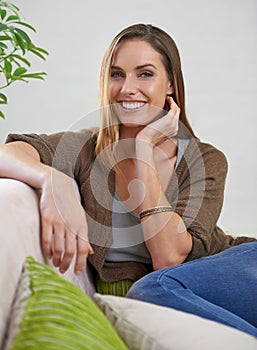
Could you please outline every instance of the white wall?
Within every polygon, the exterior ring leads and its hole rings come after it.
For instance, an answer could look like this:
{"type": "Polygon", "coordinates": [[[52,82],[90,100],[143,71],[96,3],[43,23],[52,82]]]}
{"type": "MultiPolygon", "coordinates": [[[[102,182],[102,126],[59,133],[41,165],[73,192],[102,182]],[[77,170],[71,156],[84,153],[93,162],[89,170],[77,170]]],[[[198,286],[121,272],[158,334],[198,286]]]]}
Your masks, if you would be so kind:
{"type": "Polygon", "coordinates": [[[257,53],[257,0],[131,0],[127,2],[114,0],[100,1],[77,0],[73,2],[65,0],[12,0],[22,11],[26,20],[37,28],[37,34],[32,36],[37,44],[47,49],[50,54],[46,62],[34,60],[33,70],[45,70],[48,74],[45,82],[33,81],[28,84],[18,83],[8,89],[9,104],[4,110],[6,114],[6,121],[0,120],[0,139],[2,143],[9,132],[43,132],[47,133],[69,129],[82,118],[85,125],[92,123],[90,113],[98,108],[98,74],[102,56],[112,37],[124,27],[137,22],[151,23],[161,27],[170,33],[177,42],[181,55],[186,87],[188,116],[198,136],[203,140],[211,143],[223,150],[229,161],[229,169],[223,210],[219,224],[226,230],[238,234],[257,235],[256,190],[257,169],[256,158],[257,143],[256,139],[257,53]]]}

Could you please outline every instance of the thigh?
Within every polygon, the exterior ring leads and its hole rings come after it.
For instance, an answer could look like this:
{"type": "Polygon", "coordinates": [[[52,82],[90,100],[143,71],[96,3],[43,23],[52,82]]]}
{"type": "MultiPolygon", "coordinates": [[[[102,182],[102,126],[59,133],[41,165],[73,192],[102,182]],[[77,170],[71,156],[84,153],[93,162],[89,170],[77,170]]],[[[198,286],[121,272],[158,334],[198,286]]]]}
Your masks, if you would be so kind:
{"type": "Polygon", "coordinates": [[[228,249],[218,254],[208,257],[206,257],[171,268],[164,269],[159,276],[159,282],[167,288],[174,286],[174,280],[178,281],[185,288],[189,289],[195,294],[214,304],[222,307],[249,321],[253,325],[257,326],[257,302],[256,298],[257,292],[257,242],[252,242],[239,245],[228,249]]]}

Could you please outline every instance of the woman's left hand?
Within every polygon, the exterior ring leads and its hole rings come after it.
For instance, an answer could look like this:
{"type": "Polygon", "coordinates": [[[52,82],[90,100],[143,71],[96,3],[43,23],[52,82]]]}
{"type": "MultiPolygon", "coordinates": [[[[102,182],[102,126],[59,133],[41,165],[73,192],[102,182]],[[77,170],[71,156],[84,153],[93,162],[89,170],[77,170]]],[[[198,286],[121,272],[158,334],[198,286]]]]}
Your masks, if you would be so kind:
{"type": "Polygon", "coordinates": [[[146,126],[138,133],[137,138],[141,140],[146,141],[152,144],[152,146],[156,146],[163,142],[166,138],[170,139],[177,136],[179,128],[179,121],[180,109],[171,96],[167,96],[167,102],[170,107],[170,109],[167,114],[151,123],[146,126]]]}

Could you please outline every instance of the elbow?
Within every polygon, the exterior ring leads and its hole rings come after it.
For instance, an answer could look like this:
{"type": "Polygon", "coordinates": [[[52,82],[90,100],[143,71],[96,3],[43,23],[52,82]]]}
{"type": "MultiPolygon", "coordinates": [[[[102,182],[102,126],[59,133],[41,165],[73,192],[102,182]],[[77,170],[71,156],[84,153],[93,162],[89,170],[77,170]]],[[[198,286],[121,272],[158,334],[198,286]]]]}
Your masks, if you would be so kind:
{"type": "Polygon", "coordinates": [[[156,250],[155,250],[154,254],[151,254],[153,264],[153,268],[154,270],[158,270],[178,265],[184,263],[192,249],[193,244],[191,235],[187,232],[186,233],[187,240],[184,240],[182,245],[178,246],[175,246],[177,247],[171,246],[169,248],[167,244],[164,249],[161,252],[160,249],[156,250]]]}
{"type": "Polygon", "coordinates": [[[155,271],[182,264],[186,259],[187,257],[187,255],[177,255],[175,256],[174,254],[168,257],[158,257],[158,259],[152,259],[153,261],[153,267],[154,271],[155,271]]]}

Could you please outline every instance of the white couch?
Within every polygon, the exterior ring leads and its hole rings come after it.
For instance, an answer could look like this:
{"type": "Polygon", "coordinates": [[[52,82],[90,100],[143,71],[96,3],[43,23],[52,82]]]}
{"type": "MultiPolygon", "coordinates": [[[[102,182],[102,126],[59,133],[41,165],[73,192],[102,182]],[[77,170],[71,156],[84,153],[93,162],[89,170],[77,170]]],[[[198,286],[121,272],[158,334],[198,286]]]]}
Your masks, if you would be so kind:
{"type": "MultiPolygon", "coordinates": [[[[38,262],[47,263],[53,267],[50,261],[46,261],[42,254],[40,244],[40,221],[38,207],[38,194],[30,187],[19,181],[8,179],[0,179],[0,228],[1,250],[0,254],[1,258],[0,285],[1,290],[0,313],[0,345],[3,338],[11,306],[22,270],[22,267],[27,256],[33,256],[38,262]]],[[[74,283],[91,296],[95,292],[89,271],[85,271],[78,277],[72,273],[72,267],[66,273],[61,276],[74,283]]]]}
{"type": "MultiPolygon", "coordinates": [[[[187,349],[208,350],[212,349],[241,350],[257,350],[257,339],[231,328],[191,315],[166,308],[122,298],[96,295],[96,300],[98,305],[106,314],[123,338],[127,336],[124,332],[124,327],[128,329],[133,344],[130,349],[187,349]],[[135,341],[139,341],[134,330],[140,330],[138,337],[145,335],[149,331],[151,336],[155,338],[157,346],[146,347],[134,345],[135,341]]],[[[40,221],[38,209],[38,194],[30,187],[18,181],[9,179],[0,179],[0,214],[1,260],[0,283],[1,290],[0,313],[0,347],[5,333],[12,303],[20,276],[23,264],[27,256],[33,256],[38,262],[46,262],[41,252],[40,243],[40,221]]],[[[90,271],[86,271],[78,277],[74,275],[72,267],[62,276],[72,282],[92,297],[95,292],[90,271]]],[[[147,344],[145,338],[143,342],[147,344]]]]}

